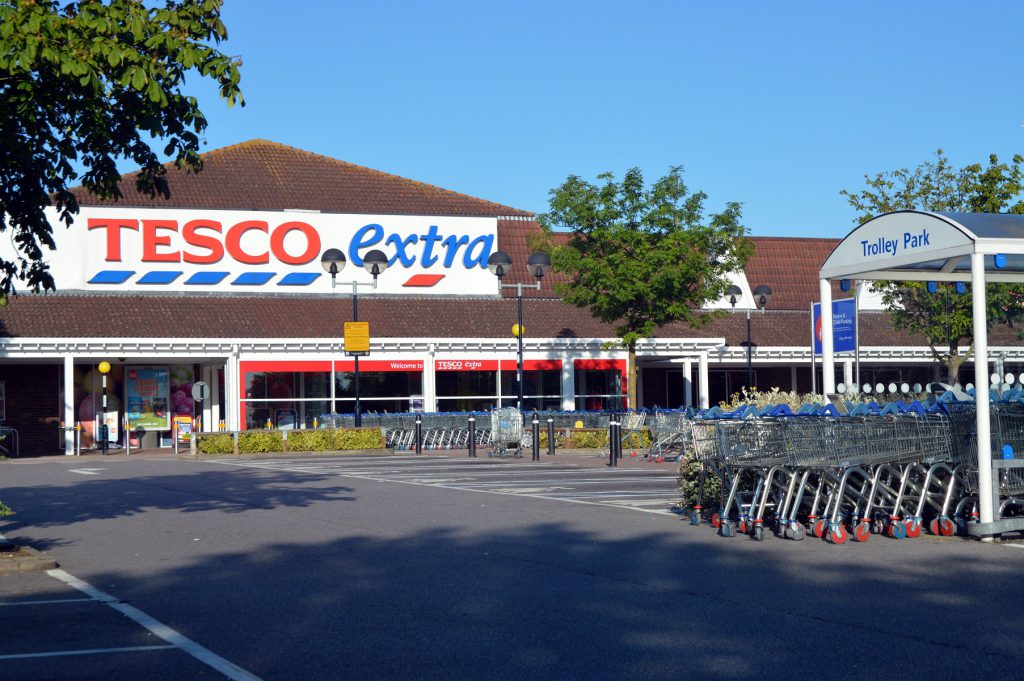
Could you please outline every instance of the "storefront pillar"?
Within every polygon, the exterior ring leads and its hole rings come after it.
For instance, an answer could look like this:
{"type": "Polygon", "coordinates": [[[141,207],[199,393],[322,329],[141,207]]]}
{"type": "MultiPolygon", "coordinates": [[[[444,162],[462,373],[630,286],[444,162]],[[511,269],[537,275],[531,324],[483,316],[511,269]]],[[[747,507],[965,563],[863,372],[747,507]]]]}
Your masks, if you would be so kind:
{"type": "Polygon", "coordinates": [[[572,411],[576,409],[575,394],[575,367],[573,357],[567,354],[562,356],[561,361],[561,409],[564,411],[572,411]]]}
{"type": "Polygon", "coordinates": [[[436,377],[436,370],[435,357],[436,351],[435,346],[431,344],[428,350],[428,355],[424,358],[422,378],[421,382],[422,386],[424,406],[424,411],[429,412],[434,412],[438,411],[437,402],[436,377]]]}
{"type": "Polygon", "coordinates": [[[70,456],[75,454],[76,432],[74,428],[76,424],[74,398],[74,357],[65,355],[63,366],[63,415],[61,419],[65,426],[63,431],[64,441],[64,455],[70,456]]]}
{"type": "Polygon", "coordinates": [[[706,409],[710,408],[709,395],[709,364],[707,351],[702,351],[699,356],[698,372],[699,374],[698,382],[699,390],[699,408],[706,409]]]}
{"type": "Polygon", "coordinates": [[[683,363],[683,370],[682,375],[683,385],[684,403],[686,407],[691,407],[693,403],[692,366],[692,359],[685,359],[683,363]]]}
{"type": "Polygon", "coordinates": [[[239,353],[236,345],[228,356],[225,366],[225,392],[224,399],[226,428],[230,431],[238,431],[240,424],[239,413],[241,409],[239,387],[241,378],[239,372],[239,353]]]}
{"type": "Polygon", "coordinates": [[[844,361],[844,382],[847,387],[853,386],[855,384],[854,363],[852,359],[848,359],[844,361]]]}

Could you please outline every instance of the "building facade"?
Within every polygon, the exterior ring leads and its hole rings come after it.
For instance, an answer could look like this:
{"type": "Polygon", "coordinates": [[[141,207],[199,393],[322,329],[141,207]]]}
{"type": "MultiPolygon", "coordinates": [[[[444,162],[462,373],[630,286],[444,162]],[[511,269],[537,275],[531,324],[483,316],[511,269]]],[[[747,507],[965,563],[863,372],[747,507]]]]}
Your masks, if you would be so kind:
{"type": "MultiPolygon", "coordinates": [[[[169,166],[170,199],[153,199],[133,191],[133,176],[124,177],[124,199],[114,204],[78,192],[82,210],[69,230],[53,220],[58,248],[49,262],[59,290],[54,294],[16,294],[0,312],[0,384],[3,388],[3,424],[17,432],[19,453],[71,453],[74,443],[73,424],[82,423],[85,446],[93,445],[106,384],[109,439],[139,446],[168,445],[174,418],[197,418],[203,430],[310,427],[325,413],[354,411],[357,360],[362,411],[465,411],[515,404],[517,396],[517,290],[501,287],[485,264],[495,250],[508,251],[514,263],[505,283],[534,283],[526,268],[528,235],[539,230],[531,213],[270,142],[257,140],[206,153],[201,174],[184,174],[169,166]],[[354,321],[357,307],[359,321],[369,323],[370,352],[358,358],[346,353],[345,323],[354,321]],[[319,259],[331,247],[341,251],[347,259],[333,286],[319,259]],[[373,248],[385,252],[389,265],[375,280],[362,266],[362,257],[373,248]],[[206,385],[203,402],[193,400],[192,388],[200,381],[206,385]],[[101,361],[111,364],[106,378],[98,371],[101,361]]],[[[698,331],[678,324],[663,329],[638,347],[638,391],[644,407],[714,404],[747,385],[809,393],[821,380],[812,370],[812,305],[818,295],[818,269],[839,240],[810,238],[754,238],[756,254],[735,280],[742,292],[733,311],[698,331]],[[763,283],[774,290],[768,309],[754,311],[753,288],[763,283]]],[[[526,409],[621,409],[626,389],[626,352],[612,347],[613,329],[554,297],[555,274],[543,278],[540,289],[524,289],[523,388],[526,409]]],[[[880,384],[933,381],[941,372],[921,340],[893,330],[876,301],[863,291],[859,307],[860,351],[839,360],[836,382],[880,384]]],[[[1020,365],[1015,330],[996,329],[990,342],[1011,371],[1020,365]]]]}

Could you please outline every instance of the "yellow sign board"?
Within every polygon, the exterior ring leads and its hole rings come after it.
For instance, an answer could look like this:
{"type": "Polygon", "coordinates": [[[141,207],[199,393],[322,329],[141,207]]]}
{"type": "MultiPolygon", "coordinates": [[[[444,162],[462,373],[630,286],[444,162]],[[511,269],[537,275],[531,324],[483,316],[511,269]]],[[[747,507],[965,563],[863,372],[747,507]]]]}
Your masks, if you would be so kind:
{"type": "Polygon", "coordinates": [[[344,345],[346,355],[353,356],[362,356],[370,354],[370,334],[368,322],[344,322],[344,345]]]}

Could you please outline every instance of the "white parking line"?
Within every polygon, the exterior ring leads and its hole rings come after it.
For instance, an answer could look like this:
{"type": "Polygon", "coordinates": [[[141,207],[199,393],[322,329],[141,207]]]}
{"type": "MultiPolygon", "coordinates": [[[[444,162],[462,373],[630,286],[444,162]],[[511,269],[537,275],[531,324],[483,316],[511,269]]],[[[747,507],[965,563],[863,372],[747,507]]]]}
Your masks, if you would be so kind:
{"type": "Polygon", "coordinates": [[[169,644],[164,645],[158,645],[127,647],[92,649],[81,649],[75,650],[43,652],[0,655],[0,660],[10,660],[40,658],[100,654],[135,652],[172,649],[177,646],[169,644]]]}
{"type": "Polygon", "coordinates": [[[261,681],[257,677],[231,662],[221,657],[136,608],[127,604],[60,569],[46,571],[49,575],[88,595],[94,600],[104,604],[121,613],[168,643],[171,647],[175,647],[183,651],[234,681],[261,681]]]}

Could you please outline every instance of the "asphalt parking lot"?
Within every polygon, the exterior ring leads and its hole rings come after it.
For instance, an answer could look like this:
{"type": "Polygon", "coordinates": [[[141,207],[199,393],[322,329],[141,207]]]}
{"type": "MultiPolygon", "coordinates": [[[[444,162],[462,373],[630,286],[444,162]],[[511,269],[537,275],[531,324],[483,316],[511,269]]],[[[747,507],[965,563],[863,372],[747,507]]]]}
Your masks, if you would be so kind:
{"type": "Polygon", "coordinates": [[[188,460],[114,457],[1,463],[2,498],[19,512],[0,524],[7,538],[46,551],[60,562],[59,573],[9,573],[0,578],[0,610],[9,626],[0,648],[0,677],[16,679],[260,678],[269,679],[495,678],[677,679],[682,678],[878,678],[883,676],[983,678],[995,674],[1017,676],[1024,659],[1016,628],[1024,553],[1019,547],[953,539],[883,540],[837,547],[818,541],[723,539],[706,527],[693,527],[671,511],[672,465],[631,463],[614,470],[595,458],[528,461],[398,456],[394,457],[188,460]]]}

